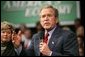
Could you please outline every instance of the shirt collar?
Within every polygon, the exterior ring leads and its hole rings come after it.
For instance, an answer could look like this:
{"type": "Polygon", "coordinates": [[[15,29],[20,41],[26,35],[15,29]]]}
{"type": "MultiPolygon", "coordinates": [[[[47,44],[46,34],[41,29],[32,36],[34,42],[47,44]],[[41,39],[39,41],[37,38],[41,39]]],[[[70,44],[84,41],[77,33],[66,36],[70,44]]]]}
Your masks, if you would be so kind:
{"type": "MultiPolygon", "coordinates": [[[[48,31],[48,34],[51,36],[56,27],[56,25],[52,30],[48,31]]],[[[46,30],[45,34],[47,32],[46,30]]]]}

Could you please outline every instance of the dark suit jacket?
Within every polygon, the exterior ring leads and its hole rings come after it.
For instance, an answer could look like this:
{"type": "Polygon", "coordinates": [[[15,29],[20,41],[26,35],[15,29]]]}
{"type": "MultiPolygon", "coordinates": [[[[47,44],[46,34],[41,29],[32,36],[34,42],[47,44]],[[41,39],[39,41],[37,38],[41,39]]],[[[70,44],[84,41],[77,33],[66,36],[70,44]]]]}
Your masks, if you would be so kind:
{"type": "MultiPolygon", "coordinates": [[[[11,41],[7,44],[7,48],[6,49],[1,56],[18,56],[15,50],[13,49],[15,49],[11,41]]],[[[22,56],[26,54],[24,51],[24,50],[23,48],[19,56],[22,56]]]]}
{"type": "MultiPolygon", "coordinates": [[[[70,31],[63,30],[59,27],[57,26],[53,33],[51,37],[48,45],[50,49],[52,52],[52,56],[78,56],[78,47],[76,35],[72,32],[70,31]]],[[[35,34],[32,39],[32,42],[30,48],[27,50],[28,56],[36,55],[34,56],[40,56],[39,46],[40,40],[41,34],[40,36],[41,33],[42,32],[35,34]]]]}

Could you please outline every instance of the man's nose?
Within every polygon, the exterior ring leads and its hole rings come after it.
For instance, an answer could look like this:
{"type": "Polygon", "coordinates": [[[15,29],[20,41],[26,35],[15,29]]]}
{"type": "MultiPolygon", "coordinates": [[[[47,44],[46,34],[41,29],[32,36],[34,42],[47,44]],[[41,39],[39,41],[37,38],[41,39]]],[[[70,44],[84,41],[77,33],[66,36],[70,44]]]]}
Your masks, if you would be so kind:
{"type": "Polygon", "coordinates": [[[46,16],[45,19],[46,21],[49,20],[48,16],[46,16]]]}

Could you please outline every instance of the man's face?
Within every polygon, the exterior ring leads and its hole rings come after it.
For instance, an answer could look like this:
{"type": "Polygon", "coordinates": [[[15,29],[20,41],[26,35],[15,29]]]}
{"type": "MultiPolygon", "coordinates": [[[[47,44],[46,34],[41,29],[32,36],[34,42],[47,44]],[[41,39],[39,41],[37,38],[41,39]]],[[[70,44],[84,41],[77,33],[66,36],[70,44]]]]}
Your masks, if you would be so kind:
{"type": "Polygon", "coordinates": [[[76,21],[75,24],[75,28],[78,28],[80,26],[80,22],[78,21],[76,21]]]}
{"type": "Polygon", "coordinates": [[[43,28],[47,30],[50,29],[52,29],[56,24],[56,19],[55,14],[53,10],[54,9],[49,8],[45,8],[44,10],[43,8],[40,14],[40,22],[43,28]]]}
{"type": "Polygon", "coordinates": [[[4,42],[9,42],[11,38],[11,30],[9,29],[7,30],[1,30],[1,41],[4,42]]]}
{"type": "Polygon", "coordinates": [[[24,33],[24,34],[26,37],[27,38],[31,38],[31,31],[30,30],[26,30],[24,33]]]}

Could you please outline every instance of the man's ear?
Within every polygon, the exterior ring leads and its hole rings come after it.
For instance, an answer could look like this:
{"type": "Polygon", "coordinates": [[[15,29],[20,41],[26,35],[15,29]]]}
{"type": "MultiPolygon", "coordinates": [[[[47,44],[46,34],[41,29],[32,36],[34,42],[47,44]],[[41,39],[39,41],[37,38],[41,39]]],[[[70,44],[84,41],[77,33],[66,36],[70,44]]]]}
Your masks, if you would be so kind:
{"type": "Polygon", "coordinates": [[[56,16],[56,23],[59,23],[59,20],[56,16]]]}

